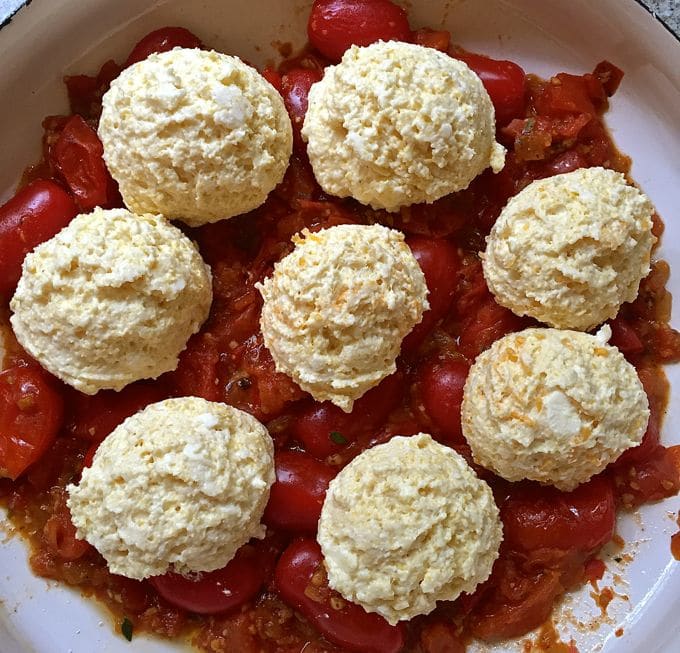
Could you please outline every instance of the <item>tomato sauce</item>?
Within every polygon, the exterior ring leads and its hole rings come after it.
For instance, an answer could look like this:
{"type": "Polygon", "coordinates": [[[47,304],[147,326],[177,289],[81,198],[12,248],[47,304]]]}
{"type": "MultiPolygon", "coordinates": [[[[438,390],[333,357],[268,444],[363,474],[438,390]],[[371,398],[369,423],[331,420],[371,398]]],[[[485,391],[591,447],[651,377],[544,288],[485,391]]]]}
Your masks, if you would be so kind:
{"type": "MultiPolygon", "coordinates": [[[[62,385],[38,368],[16,343],[9,343],[9,364],[43,389],[32,417],[19,416],[28,424],[38,424],[31,455],[0,481],[0,498],[14,524],[31,543],[30,565],[36,574],[72,585],[106,605],[125,636],[145,630],[169,638],[188,636],[200,650],[279,653],[353,650],[392,653],[463,653],[471,636],[493,641],[519,636],[548,621],[553,605],[563,593],[603,576],[597,552],[614,537],[615,511],[676,494],[680,485],[676,456],[658,440],[669,389],[661,365],[680,360],[680,334],[670,327],[669,265],[658,260],[641,286],[639,296],[612,321],[613,341],[637,369],[650,401],[651,415],[644,441],[592,480],[567,494],[529,482],[511,484],[478,467],[474,468],[492,487],[504,521],[505,539],[491,577],[475,591],[395,629],[328,589],[313,532],[326,486],[340,468],[365,449],[399,434],[427,432],[473,461],[460,429],[460,402],[467,372],[476,355],[504,334],[536,324],[497,305],[485,284],[478,253],[505,202],[533,180],[587,166],[603,166],[627,173],[631,162],[614,145],[601,119],[622,72],[605,61],[583,76],[560,73],[548,81],[526,74],[513,62],[500,62],[450,46],[449,32],[424,30],[406,34],[405,15],[383,0],[377,4],[397,36],[450,52],[478,71],[497,107],[498,137],[508,149],[507,166],[496,176],[487,170],[463,190],[427,206],[411,206],[393,215],[325,195],[314,179],[299,132],[310,86],[347,45],[341,29],[332,44],[308,49],[264,73],[283,95],[296,132],[295,149],[285,178],[263,206],[246,215],[187,231],[214,272],[214,301],[209,319],[183,352],[177,369],[154,382],[137,382],[119,393],[102,392],[90,398],[62,385]],[[180,576],[138,582],[109,573],[102,557],[87,543],[77,540],[66,504],[65,485],[76,480],[100,443],[121,420],[153,401],[181,395],[196,395],[245,409],[266,424],[276,444],[278,483],[264,518],[270,530],[266,541],[238,554],[248,561],[233,571],[219,570],[220,578],[243,597],[237,604],[218,596],[224,613],[209,615],[216,599],[205,593],[193,597],[180,576]],[[426,276],[431,309],[404,342],[395,373],[357,402],[351,416],[326,402],[315,402],[285,375],[276,372],[259,330],[260,296],[254,285],[272,272],[273,264],[292,250],[291,237],[304,228],[316,230],[340,224],[376,222],[403,230],[426,276]]],[[[102,95],[122,68],[109,60],[97,75],[65,78],[73,114],[44,119],[44,159],[25,174],[25,183],[46,178],[84,210],[96,203],[117,207],[122,201],[103,164],[96,133],[102,95]]],[[[155,31],[136,46],[125,65],[175,44],[201,47],[200,41],[181,27],[155,31]]],[[[573,651],[573,645],[559,644],[549,627],[541,636],[549,650],[573,651]]],[[[318,10],[313,19],[324,26],[334,14],[318,10]]],[[[664,224],[656,216],[654,230],[660,236],[664,224]]],[[[310,41],[320,40],[310,20],[310,41]]]]}

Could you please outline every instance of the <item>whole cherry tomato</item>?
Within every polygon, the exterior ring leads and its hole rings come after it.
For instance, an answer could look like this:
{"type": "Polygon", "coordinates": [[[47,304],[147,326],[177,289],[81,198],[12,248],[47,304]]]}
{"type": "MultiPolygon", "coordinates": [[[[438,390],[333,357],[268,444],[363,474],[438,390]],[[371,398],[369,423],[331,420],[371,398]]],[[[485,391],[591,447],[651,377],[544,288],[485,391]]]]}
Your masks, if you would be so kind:
{"type": "Polygon", "coordinates": [[[189,48],[202,48],[203,45],[199,38],[185,28],[179,27],[163,27],[148,34],[136,44],[125,63],[125,67],[129,66],[145,59],[151,54],[165,52],[171,50],[176,47],[189,48]]]}
{"type": "Polygon", "coordinates": [[[62,397],[54,387],[50,376],[36,365],[16,365],[0,373],[0,477],[8,477],[14,480],[33,463],[38,460],[53,442],[62,423],[63,407],[62,397]]]}
{"type": "Polygon", "coordinates": [[[422,401],[427,413],[445,437],[447,443],[463,442],[461,423],[461,407],[463,396],[463,390],[469,370],[469,364],[463,360],[446,359],[444,360],[426,361],[419,370],[419,375],[422,401]]]}
{"type": "Polygon", "coordinates": [[[117,190],[103,159],[103,146],[96,133],[80,115],[73,115],[65,124],[56,142],[50,149],[50,159],[69,187],[82,211],[88,211],[97,206],[108,206],[116,196],[117,190]]]}
{"type": "Polygon", "coordinates": [[[21,268],[25,255],[41,243],[51,238],[70,222],[73,217],[78,213],[78,209],[71,196],[60,186],[53,181],[38,180],[29,184],[16,193],[14,197],[0,207],[0,293],[7,298],[12,294],[21,275],[21,268]]]}
{"type": "Polygon", "coordinates": [[[200,614],[214,614],[238,608],[254,597],[268,579],[272,572],[277,550],[268,540],[260,541],[255,540],[240,548],[233,559],[223,568],[215,571],[198,573],[195,578],[190,578],[171,572],[148,579],[156,590],[168,602],[183,609],[200,614]]]}
{"type": "Polygon", "coordinates": [[[504,524],[504,541],[511,549],[522,552],[530,552],[541,549],[577,550],[586,554],[594,552],[610,540],[614,531],[616,514],[613,487],[607,478],[597,476],[570,492],[563,492],[551,487],[542,487],[532,484],[517,485],[501,509],[501,517],[504,524]]]}
{"type": "Polygon", "coordinates": [[[332,61],[337,62],[351,45],[365,46],[380,40],[388,40],[410,41],[411,35],[406,11],[389,0],[315,0],[308,20],[308,35],[310,43],[322,54],[332,61]]]}
{"type": "Polygon", "coordinates": [[[323,459],[342,450],[348,443],[355,441],[359,434],[369,432],[382,424],[403,397],[403,374],[398,370],[355,402],[352,412],[346,413],[329,402],[320,403],[311,401],[303,405],[291,427],[292,434],[304,447],[307,452],[316,458],[323,459]]]}
{"type": "Polygon", "coordinates": [[[317,70],[296,68],[288,71],[282,76],[281,85],[284,102],[290,116],[293,128],[294,144],[299,151],[305,151],[305,145],[300,133],[308,107],[308,96],[311,86],[322,78],[322,73],[317,70]]]}
{"type": "Polygon", "coordinates": [[[412,351],[417,348],[434,326],[448,311],[451,307],[458,282],[457,274],[460,266],[460,259],[456,247],[450,242],[446,240],[415,236],[407,239],[407,243],[411,249],[423,272],[428,289],[428,301],[430,305],[430,309],[424,313],[422,321],[406,336],[402,345],[403,351],[412,351]]]}
{"type": "Polygon", "coordinates": [[[280,451],[275,455],[276,480],[271,488],[269,501],[264,513],[263,521],[273,527],[291,531],[315,533],[328,486],[338,470],[316,460],[307,453],[296,451],[280,451]]]}
{"type": "Polygon", "coordinates": [[[524,117],[526,89],[526,76],[524,70],[515,63],[504,60],[496,60],[485,56],[469,53],[462,53],[453,55],[468,65],[480,78],[490,97],[495,109],[497,125],[507,125],[514,118],[524,117]]]}
{"type": "Polygon", "coordinates": [[[274,583],[277,592],[286,603],[303,614],[328,640],[350,651],[361,653],[398,653],[404,646],[404,632],[402,626],[391,626],[379,615],[366,612],[362,607],[347,601],[328,587],[320,547],[313,538],[300,538],[289,545],[280,558],[275,570],[274,583]]]}

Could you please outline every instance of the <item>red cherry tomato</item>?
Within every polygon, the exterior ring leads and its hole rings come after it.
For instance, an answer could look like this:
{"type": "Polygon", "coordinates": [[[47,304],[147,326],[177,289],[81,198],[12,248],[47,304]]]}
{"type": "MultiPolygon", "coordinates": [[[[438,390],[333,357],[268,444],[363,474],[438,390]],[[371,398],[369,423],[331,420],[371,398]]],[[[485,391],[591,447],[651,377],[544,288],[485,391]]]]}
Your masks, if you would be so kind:
{"type": "Polygon", "coordinates": [[[464,442],[461,426],[461,405],[463,397],[463,390],[469,370],[469,364],[463,360],[446,359],[441,361],[428,361],[420,369],[421,392],[423,404],[429,416],[446,437],[447,441],[456,442],[464,442]]]}
{"type": "Polygon", "coordinates": [[[300,151],[305,151],[305,145],[300,133],[308,107],[308,96],[311,86],[322,79],[322,71],[307,69],[292,69],[284,74],[281,81],[281,86],[283,93],[284,102],[290,116],[293,128],[294,142],[296,148],[300,151]]]}
{"type": "Polygon", "coordinates": [[[514,118],[524,117],[526,89],[526,78],[524,70],[516,64],[509,61],[492,59],[485,56],[469,53],[463,53],[453,55],[464,62],[479,76],[491,99],[496,113],[496,124],[501,125],[506,125],[514,118]]]}
{"type": "Polygon", "coordinates": [[[465,321],[459,340],[459,351],[470,360],[474,359],[479,353],[491,345],[494,341],[511,332],[519,330],[525,326],[528,321],[515,315],[509,310],[497,304],[490,296],[485,302],[480,305],[476,313],[465,321]]]}
{"type": "Polygon", "coordinates": [[[455,291],[458,284],[458,271],[460,267],[460,259],[456,247],[447,240],[415,236],[408,238],[407,242],[420,266],[424,274],[429,292],[428,297],[430,308],[423,316],[422,320],[405,338],[402,347],[403,351],[412,351],[417,348],[434,326],[448,311],[451,307],[455,291]]]}
{"type": "Polygon", "coordinates": [[[285,530],[315,533],[328,486],[338,470],[316,460],[307,453],[295,451],[280,451],[275,455],[276,480],[271,488],[269,501],[264,513],[263,520],[267,525],[285,530]]]}
{"type": "Polygon", "coordinates": [[[25,255],[41,243],[51,238],[70,222],[79,211],[72,198],[62,187],[51,181],[37,180],[27,185],[5,204],[0,207],[0,293],[6,297],[12,294],[21,275],[21,268],[25,255]]]}
{"type": "Polygon", "coordinates": [[[62,423],[63,401],[47,373],[37,366],[23,366],[17,365],[0,373],[0,477],[8,477],[14,480],[32,464],[38,460],[53,442],[62,423]]]}
{"type": "Polygon", "coordinates": [[[351,45],[365,46],[380,40],[410,41],[411,35],[406,11],[389,0],[315,0],[310,15],[308,25],[308,35],[310,43],[322,54],[332,61],[337,62],[351,45]]]}
{"type": "Polygon", "coordinates": [[[300,612],[330,641],[350,651],[361,653],[398,653],[404,646],[404,632],[402,626],[391,626],[379,615],[366,612],[363,608],[345,600],[328,587],[320,548],[316,541],[310,538],[300,538],[289,545],[280,558],[275,570],[274,585],[281,598],[292,607],[300,612]]]}
{"type": "Polygon", "coordinates": [[[190,578],[171,572],[148,579],[156,590],[168,602],[183,609],[200,614],[213,614],[236,609],[254,597],[268,579],[272,571],[276,554],[276,550],[268,540],[256,541],[245,545],[238,550],[235,557],[222,569],[196,574],[196,578],[190,578]]]}
{"type": "Polygon", "coordinates": [[[597,550],[611,539],[614,531],[616,514],[613,488],[609,480],[603,477],[596,477],[581,485],[571,492],[562,492],[554,488],[527,484],[517,486],[500,510],[504,526],[504,542],[516,551],[529,552],[544,549],[577,550],[587,554],[597,550]]]}
{"type": "Polygon", "coordinates": [[[169,51],[176,47],[189,48],[202,48],[203,45],[199,38],[185,28],[177,27],[165,27],[151,32],[138,42],[131,52],[126,62],[124,67],[127,67],[135,63],[143,60],[154,53],[159,53],[169,51]]]}
{"type": "Polygon", "coordinates": [[[293,436],[303,445],[306,451],[316,458],[323,459],[342,450],[347,444],[356,440],[359,434],[369,432],[382,424],[403,396],[403,374],[398,370],[369,391],[355,403],[351,413],[345,413],[339,408],[329,402],[318,403],[313,401],[305,404],[298,414],[291,428],[293,436]]]}
{"type": "Polygon", "coordinates": [[[108,390],[101,391],[93,396],[89,396],[74,392],[69,407],[70,420],[67,424],[67,429],[76,436],[83,439],[100,442],[117,426],[125,419],[150,404],[161,400],[167,397],[165,390],[158,383],[138,382],[127,386],[119,392],[108,390]]]}
{"type": "Polygon", "coordinates": [[[50,150],[50,159],[69,187],[82,211],[88,211],[97,206],[107,206],[116,195],[116,186],[109,174],[103,159],[103,146],[96,133],[79,115],[74,115],[65,124],[56,142],[50,150]]]}

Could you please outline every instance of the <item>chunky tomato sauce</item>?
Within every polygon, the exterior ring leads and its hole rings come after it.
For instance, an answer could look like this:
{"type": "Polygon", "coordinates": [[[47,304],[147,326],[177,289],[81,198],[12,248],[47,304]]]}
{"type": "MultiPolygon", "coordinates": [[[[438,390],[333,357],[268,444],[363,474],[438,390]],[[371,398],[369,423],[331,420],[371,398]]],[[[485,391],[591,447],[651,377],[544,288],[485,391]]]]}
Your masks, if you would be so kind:
{"type": "MultiPolygon", "coordinates": [[[[197,243],[214,276],[214,301],[208,322],[189,342],[176,370],[153,382],[135,383],[118,393],[105,391],[88,398],[47,375],[15,342],[8,342],[10,370],[0,373],[0,399],[7,408],[0,418],[0,495],[11,520],[31,543],[30,563],[35,573],[79,588],[107,605],[125,637],[144,630],[171,638],[188,635],[201,650],[252,652],[329,651],[459,653],[471,637],[494,641],[521,635],[545,622],[560,595],[602,575],[605,567],[595,556],[613,536],[616,512],[677,493],[679,452],[662,447],[658,437],[669,390],[661,364],[680,360],[680,335],[669,326],[668,264],[659,260],[641,285],[639,296],[612,321],[613,341],[636,367],[650,400],[651,416],[644,441],[592,480],[569,494],[528,482],[511,484],[476,466],[479,475],[491,484],[501,511],[506,537],[491,577],[474,592],[396,628],[344,600],[328,588],[314,531],[327,485],[340,468],[360,452],[397,434],[429,433],[473,461],[460,428],[460,406],[466,374],[476,355],[502,335],[535,324],[497,305],[486,286],[477,252],[506,201],[533,180],[587,166],[604,166],[627,173],[630,162],[613,145],[602,119],[622,72],[605,61],[584,76],[561,73],[546,81],[526,74],[514,63],[497,61],[451,46],[448,31],[410,30],[405,12],[386,0],[361,4],[356,15],[332,13],[343,1],[315,2],[308,29],[312,46],[264,73],[283,95],[295,129],[295,149],[286,177],[263,206],[247,215],[186,231],[197,243]],[[270,530],[266,541],[248,544],[224,570],[207,574],[198,585],[172,574],[142,583],[110,574],[103,559],[90,545],[77,539],[65,501],[65,488],[89,464],[99,442],[128,415],[161,398],[193,394],[246,409],[266,424],[276,444],[277,479],[264,518],[270,530]],[[299,133],[310,87],[351,42],[370,42],[381,37],[403,38],[446,51],[468,63],[482,78],[497,109],[498,138],[509,150],[506,166],[497,176],[487,170],[465,190],[426,206],[412,206],[393,215],[325,195],[315,181],[299,133]],[[254,285],[271,273],[275,262],[292,250],[292,234],[339,224],[376,222],[402,229],[428,280],[431,309],[404,342],[397,372],[361,398],[349,416],[329,403],[316,403],[285,375],[276,372],[258,327],[261,299],[254,285]],[[391,32],[360,33],[368,10],[369,25],[386,24],[391,32]],[[24,439],[18,444],[7,435],[12,428],[24,439]]],[[[73,115],[46,117],[43,160],[25,174],[24,189],[0,211],[0,249],[15,252],[17,215],[22,215],[24,249],[13,260],[3,253],[4,312],[24,253],[53,234],[79,210],[121,205],[120,196],[104,165],[96,129],[103,94],[122,67],[109,60],[95,77],[66,77],[73,115]],[[45,210],[36,198],[38,191],[53,195],[45,210]]],[[[179,27],[152,32],[135,47],[125,65],[174,46],[202,47],[197,37],[179,27]]],[[[655,216],[654,231],[660,237],[664,224],[655,216]]]]}

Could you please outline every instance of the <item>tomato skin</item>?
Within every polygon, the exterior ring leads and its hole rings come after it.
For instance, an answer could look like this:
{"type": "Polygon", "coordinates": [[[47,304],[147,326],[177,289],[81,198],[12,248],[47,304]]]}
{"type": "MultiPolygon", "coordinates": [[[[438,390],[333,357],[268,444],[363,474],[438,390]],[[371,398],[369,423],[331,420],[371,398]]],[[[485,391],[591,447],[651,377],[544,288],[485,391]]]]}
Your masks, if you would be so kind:
{"type": "Polygon", "coordinates": [[[322,71],[307,69],[292,69],[285,73],[281,80],[281,85],[284,102],[290,116],[293,129],[294,145],[298,151],[303,152],[307,149],[300,133],[308,107],[308,97],[311,86],[322,79],[322,71]]]}
{"type": "Polygon", "coordinates": [[[50,376],[36,365],[17,365],[0,372],[0,477],[7,477],[14,480],[32,464],[37,461],[53,442],[61,426],[63,414],[63,400],[61,395],[55,388],[50,376]]]}
{"type": "Polygon", "coordinates": [[[360,653],[398,653],[406,643],[402,626],[391,626],[379,615],[366,612],[362,607],[342,599],[340,595],[328,588],[324,570],[321,549],[315,540],[310,538],[300,538],[291,543],[283,553],[275,569],[274,582],[276,590],[283,600],[301,613],[330,641],[348,650],[360,653]],[[340,600],[342,608],[333,607],[331,599],[340,600]]]}
{"type": "Polygon", "coordinates": [[[409,352],[415,350],[421,343],[434,326],[450,309],[458,283],[458,273],[460,266],[460,259],[456,247],[448,240],[414,236],[408,238],[407,242],[423,272],[428,289],[428,301],[430,305],[430,309],[424,313],[422,321],[406,336],[402,344],[402,351],[409,352]]]}
{"type": "Polygon", "coordinates": [[[150,583],[163,598],[173,605],[198,614],[215,614],[236,609],[255,597],[272,572],[276,551],[269,541],[254,541],[240,548],[233,559],[223,568],[210,572],[203,572],[194,580],[172,572],[150,578],[150,583]]]}
{"type": "Polygon", "coordinates": [[[419,371],[422,401],[428,415],[442,432],[447,444],[464,442],[461,424],[461,406],[463,398],[463,390],[470,366],[466,361],[459,359],[448,359],[440,361],[428,361],[424,363],[419,371]]]}
{"type": "Polygon", "coordinates": [[[136,44],[127,59],[124,68],[143,60],[154,53],[159,53],[169,51],[176,47],[189,48],[202,48],[203,45],[200,39],[187,29],[180,27],[164,27],[149,33],[136,44]]]}
{"type": "Polygon", "coordinates": [[[406,12],[389,0],[314,0],[308,23],[308,35],[310,43],[322,54],[333,62],[338,62],[346,50],[352,45],[367,46],[379,40],[411,41],[411,33],[406,12]]]}
{"type": "Polygon", "coordinates": [[[370,390],[355,402],[351,413],[346,413],[329,402],[310,402],[302,406],[291,428],[293,436],[300,442],[308,453],[321,460],[340,451],[348,444],[355,441],[359,434],[369,432],[378,427],[388,416],[401,399],[403,394],[403,373],[399,370],[382,380],[380,384],[370,390]],[[332,439],[331,433],[338,433],[345,442],[338,443],[332,439]]]}
{"type": "Polygon", "coordinates": [[[75,115],[67,120],[56,142],[50,149],[50,158],[54,166],[59,172],[72,192],[81,211],[86,212],[97,206],[108,206],[116,195],[117,189],[109,174],[103,159],[103,146],[96,133],[81,116],[75,115]]]}
{"type": "Polygon", "coordinates": [[[570,492],[563,492],[551,487],[541,487],[531,484],[523,484],[516,487],[501,509],[501,516],[504,526],[504,542],[513,550],[528,553],[543,549],[576,550],[586,554],[594,552],[610,540],[613,534],[615,525],[615,502],[612,484],[606,477],[597,476],[570,492]]]}
{"type": "Polygon", "coordinates": [[[21,275],[21,267],[26,254],[38,245],[54,236],[76,216],[79,210],[72,198],[61,186],[50,180],[38,180],[29,184],[16,193],[9,201],[0,207],[0,294],[9,297],[14,291],[21,275]]]}
{"type": "Polygon", "coordinates": [[[67,493],[65,489],[60,487],[56,487],[51,490],[52,499],[51,514],[43,528],[43,537],[49,549],[60,559],[64,561],[75,561],[93,549],[87,542],[76,537],[76,529],[72,522],[71,515],[66,503],[67,493]]]}
{"type": "Polygon", "coordinates": [[[623,318],[619,316],[610,322],[612,333],[610,344],[615,346],[626,356],[639,354],[644,351],[644,345],[635,331],[629,323],[623,318]]]}
{"type": "Polygon", "coordinates": [[[505,125],[515,118],[519,118],[524,116],[526,93],[527,87],[525,71],[515,63],[504,60],[496,60],[485,56],[469,53],[461,53],[453,55],[465,63],[479,76],[491,99],[495,109],[497,125],[505,125]]]}
{"type": "Polygon", "coordinates": [[[443,30],[434,30],[427,28],[424,28],[414,31],[412,35],[413,42],[419,45],[432,48],[444,52],[448,52],[451,38],[450,32],[443,30]]]}
{"type": "Polygon", "coordinates": [[[305,533],[316,533],[320,513],[329,483],[335,476],[338,470],[318,461],[308,454],[297,451],[279,451],[275,455],[276,481],[271,487],[269,500],[262,519],[267,525],[289,531],[297,531],[305,533]]]}

